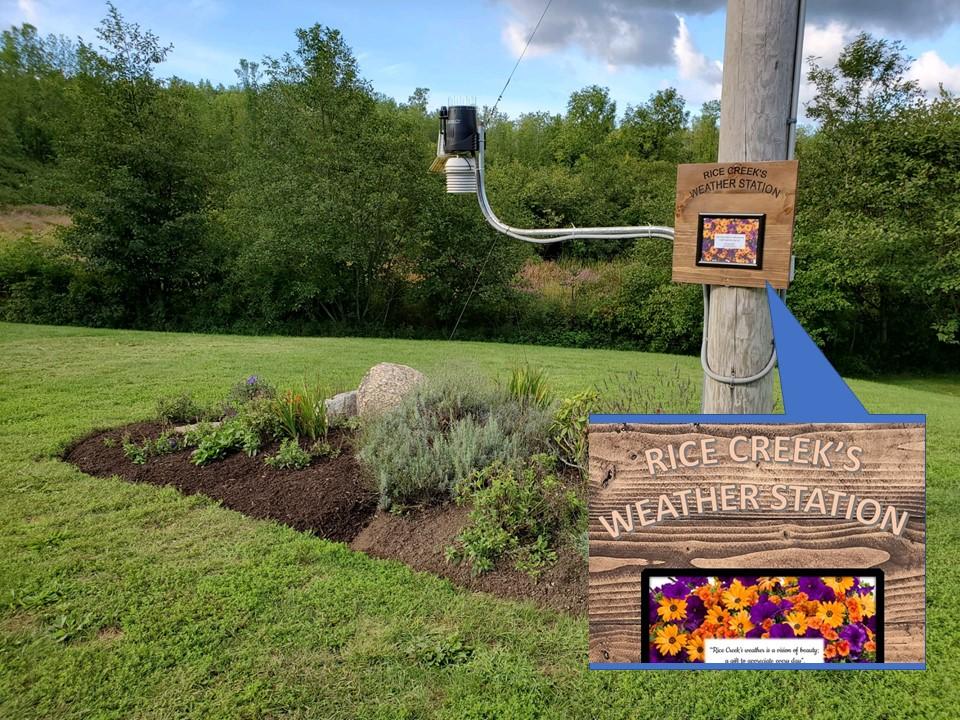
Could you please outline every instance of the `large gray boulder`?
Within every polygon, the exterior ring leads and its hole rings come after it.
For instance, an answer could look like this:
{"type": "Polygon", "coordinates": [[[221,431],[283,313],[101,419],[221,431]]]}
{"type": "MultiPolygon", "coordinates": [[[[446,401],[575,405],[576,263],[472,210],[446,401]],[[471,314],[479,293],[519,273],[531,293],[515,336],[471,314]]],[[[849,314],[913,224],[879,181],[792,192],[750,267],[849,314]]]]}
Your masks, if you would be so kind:
{"type": "Polygon", "coordinates": [[[416,369],[403,365],[391,363],[380,363],[371,368],[362,379],[357,391],[357,407],[360,417],[365,418],[371,417],[397,406],[407,394],[426,378],[416,369]]]}
{"type": "Polygon", "coordinates": [[[357,402],[357,391],[353,390],[340,393],[325,401],[327,415],[330,420],[353,417],[357,415],[358,411],[357,402]]]}

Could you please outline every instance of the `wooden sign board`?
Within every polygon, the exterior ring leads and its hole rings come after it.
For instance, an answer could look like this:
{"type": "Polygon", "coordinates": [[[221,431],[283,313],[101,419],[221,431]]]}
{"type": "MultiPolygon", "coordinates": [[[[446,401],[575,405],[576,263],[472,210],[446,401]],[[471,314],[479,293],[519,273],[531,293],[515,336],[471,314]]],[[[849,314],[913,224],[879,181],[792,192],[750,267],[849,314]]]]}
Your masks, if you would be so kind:
{"type": "MultiPolygon", "coordinates": [[[[650,616],[649,598],[643,596],[643,576],[662,568],[697,576],[740,570],[739,576],[773,573],[778,569],[848,569],[847,574],[881,577],[876,604],[885,614],[873,618],[873,633],[883,634],[883,663],[924,663],[924,581],[925,565],[924,426],[910,423],[773,424],[644,424],[625,422],[589,426],[589,656],[592,664],[642,663],[644,613],[650,616]]],[[[767,599],[762,584],[754,587],[753,604],[767,599]]],[[[814,617],[818,609],[807,602],[805,611],[814,617]]]]}
{"type": "Polygon", "coordinates": [[[779,289],[789,286],[798,166],[798,161],[686,164],[678,167],[676,195],[675,234],[672,277],[675,282],[753,287],[764,287],[766,282],[779,289]]]}

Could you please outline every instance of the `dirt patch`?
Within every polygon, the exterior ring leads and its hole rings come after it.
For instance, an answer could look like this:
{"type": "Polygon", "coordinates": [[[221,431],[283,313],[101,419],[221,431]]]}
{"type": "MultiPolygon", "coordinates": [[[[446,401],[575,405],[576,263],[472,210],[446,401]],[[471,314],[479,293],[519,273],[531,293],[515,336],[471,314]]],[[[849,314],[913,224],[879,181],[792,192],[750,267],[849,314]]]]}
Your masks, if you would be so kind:
{"type": "Polygon", "coordinates": [[[41,235],[54,228],[71,224],[72,220],[63,208],[44,205],[22,205],[0,209],[0,233],[6,234],[16,237],[30,234],[41,235]]]}
{"type": "Polygon", "coordinates": [[[126,433],[135,441],[157,437],[164,427],[156,423],[140,423],[90,435],[67,450],[63,458],[88,474],[101,477],[119,476],[129,481],[172,486],[187,494],[200,493],[220,501],[227,507],[255,518],[272,519],[302,531],[310,532],[331,540],[349,542],[366,524],[375,511],[376,497],[363,475],[359,463],[354,456],[351,437],[346,433],[332,432],[327,441],[341,452],[337,457],[319,459],[303,470],[277,470],[264,465],[263,458],[277,450],[277,443],[265,446],[257,456],[249,457],[241,452],[236,452],[219,461],[199,468],[190,462],[190,449],[149,459],[144,465],[135,465],[123,454],[122,441],[126,433]]]}
{"type": "Polygon", "coordinates": [[[352,548],[374,557],[397,560],[417,570],[436,574],[468,589],[507,598],[530,601],[542,607],[576,615],[586,614],[587,562],[573,548],[560,550],[558,561],[535,580],[507,565],[475,577],[468,565],[448,563],[444,549],[452,544],[467,520],[468,509],[451,504],[421,509],[401,516],[376,511],[376,497],[354,453],[353,438],[345,432],[331,432],[330,443],[341,450],[339,457],[319,459],[303,470],[275,470],[264,465],[263,457],[276,451],[276,444],[263,448],[258,456],[250,458],[240,451],[201,468],[190,463],[190,449],[149,459],[144,465],[134,465],[122,452],[124,435],[137,442],[156,437],[166,428],[158,423],[138,423],[115,429],[95,432],[66,449],[63,458],[88,474],[100,477],[119,476],[129,481],[172,486],[187,494],[201,493],[222,502],[225,506],[255,518],[270,519],[328,539],[350,543],[352,548]]]}
{"type": "Polygon", "coordinates": [[[576,615],[585,615],[586,609],[587,563],[574,549],[565,548],[560,552],[558,562],[541,574],[537,580],[508,566],[499,568],[478,576],[472,575],[469,564],[452,564],[445,559],[445,548],[451,545],[467,520],[468,509],[451,504],[440,507],[427,508],[402,516],[379,512],[351,543],[352,548],[378,558],[398,560],[418,570],[425,571],[447,578],[456,584],[475,591],[486,592],[502,597],[531,601],[540,606],[576,615]]]}

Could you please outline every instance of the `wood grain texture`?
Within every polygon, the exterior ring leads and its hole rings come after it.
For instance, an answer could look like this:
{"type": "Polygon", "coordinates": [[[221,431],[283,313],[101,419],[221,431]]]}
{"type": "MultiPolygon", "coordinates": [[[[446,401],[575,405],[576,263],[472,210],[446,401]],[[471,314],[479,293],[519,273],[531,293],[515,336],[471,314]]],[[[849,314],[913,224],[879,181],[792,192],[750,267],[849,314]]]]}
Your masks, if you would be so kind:
{"type": "Polygon", "coordinates": [[[600,424],[590,426],[589,511],[589,571],[590,659],[594,662],[640,661],[641,573],[645,567],[684,568],[878,568],[884,570],[885,645],[887,662],[923,662],[925,504],[924,499],[924,430],[920,424],[858,424],[824,425],[672,425],[600,424]],[[624,513],[628,504],[676,491],[750,482],[760,488],[756,509],[708,512],[639,527],[614,539],[599,520],[615,510],[624,513]],[[729,439],[739,435],[817,439],[861,446],[863,467],[856,471],[768,461],[735,463],[728,454],[729,439]],[[775,484],[803,485],[870,498],[910,514],[900,535],[853,519],[793,510],[773,510],[769,488],[775,484]],[[718,464],[650,474],[643,455],[647,449],[716,437],[718,464]]]}

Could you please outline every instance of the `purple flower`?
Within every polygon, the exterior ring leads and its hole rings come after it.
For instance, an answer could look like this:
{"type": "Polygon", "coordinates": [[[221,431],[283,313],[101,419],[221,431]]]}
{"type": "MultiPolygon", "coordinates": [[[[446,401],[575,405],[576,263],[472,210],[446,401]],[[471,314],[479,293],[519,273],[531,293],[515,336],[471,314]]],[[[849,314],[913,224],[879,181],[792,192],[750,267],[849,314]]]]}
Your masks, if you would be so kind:
{"type": "Polygon", "coordinates": [[[826,585],[819,577],[807,576],[799,578],[798,582],[799,590],[807,595],[809,599],[829,602],[834,600],[835,596],[833,590],[826,585]]]}
{"type": "Polygon", "coordinates": [[[672,599],[682,599],[686,597],[689,591],[688,587],[682,580],[678,580],[672,583],[664,585],[661,589],[663,593],[664,597],[672,599]]]}
{"type": "Polygon", "coordinates": [[[699,597],[692,595],[687,599],[686,618],[684,625],[687,630],[693,630],[700,626],[706,617],[706,609],[703,602],[699,597]]]}
{"type": "Polygon", "coordinates": [[[257,384],[258,380],[257,376],[256,375],[252,375],[247,378],[246,383],[249,387],[250,386],[257,384]]]}
{"type": "Polygon", "coordinates": [[[877,620],[877,616],[875,614],[870,617],[866,619],[864,625],[868,628],[873,632],[876,633],[877,620]]]}
{"type": "Polygon", "coordinates": [[[759,625],[764,621],[773,617],[782,609],[777,605],[767,599],[763,599],[750,609],[750,618],[752,623],[759,625]]]}
{"type": "Polygon", "coordinates": [[[808,627],[803,637],[806,638],[813,638],[818,639],[823,637],[820,630],[812,627],[808,627]]]}
{"type": "Polygon", "coordinates": [[[794,632],[790,625],[786,623],[776,623],[770,627],[770,638],[794,638],[794,632]]]}
{"type": "Polygon", "coordinates": [[[652,624],[656,623],[658,619],[658,613],[657,613],[659,605],[653,594],[650,594],[648,600],[648,621],[652,624]]]}
{"type": "Polygon", "coordinates": [[[839,633],[840,637],[848,641],[852,653],[858,655],[863,651],[863,645],[867,642],[868,638],[866,631],[859,623],[846,625],[839,633]]]}
{"type": "Polygon", "coordinates": [[[759,582],[759,576],[738,576],[733,579],[738,580],[743,586],[748,587],[755,585],[759,582]]]}

